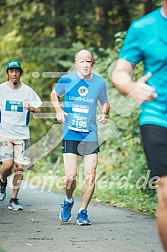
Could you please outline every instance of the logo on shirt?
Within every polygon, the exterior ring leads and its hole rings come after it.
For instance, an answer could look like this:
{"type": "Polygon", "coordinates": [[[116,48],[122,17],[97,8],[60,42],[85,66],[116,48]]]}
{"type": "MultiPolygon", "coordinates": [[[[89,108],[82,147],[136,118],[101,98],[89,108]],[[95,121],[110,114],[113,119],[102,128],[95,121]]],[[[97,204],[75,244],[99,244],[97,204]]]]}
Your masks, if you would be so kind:
{"type": "Polygon", "coordinates": [[[88,90],[85,86],[81,86],[80,88],[79,86],[78,92],[80,96],[86,96],[88,94],[88,90]]]}

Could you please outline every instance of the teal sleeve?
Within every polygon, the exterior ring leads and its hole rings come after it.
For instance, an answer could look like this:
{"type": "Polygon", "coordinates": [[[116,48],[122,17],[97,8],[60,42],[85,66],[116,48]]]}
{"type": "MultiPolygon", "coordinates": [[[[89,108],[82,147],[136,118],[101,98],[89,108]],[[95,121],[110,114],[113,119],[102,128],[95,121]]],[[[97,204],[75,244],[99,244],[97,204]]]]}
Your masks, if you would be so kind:
{"type": "Polygon", "coordinates": [[[141,43],[138,29],[140,28],[135,27],[135,20],[131,25],[129,29],[126,34],[126,36],[123,43],[122,47],[119,53],[119,58],[122,58],[134,64],[137,64],[141,59],[141,54],[140,43],[141,43]]]}

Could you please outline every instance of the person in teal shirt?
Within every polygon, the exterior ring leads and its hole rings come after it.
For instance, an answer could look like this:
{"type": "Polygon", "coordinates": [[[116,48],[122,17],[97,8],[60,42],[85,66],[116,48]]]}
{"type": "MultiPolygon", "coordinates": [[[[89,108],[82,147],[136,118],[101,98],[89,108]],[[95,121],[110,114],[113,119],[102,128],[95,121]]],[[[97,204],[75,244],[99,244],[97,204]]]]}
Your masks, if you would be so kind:
{"type": "Polygon", "coordinates": [[[156,187],[158,202],[157,215],[157,224],[160,237],[165,251],[167,251],[167,35],[167,0],[163,0],[161,7],[157,9],[137,20],[133,21],[129,28],[119,54],[119,58],[111,74],[111,78],[114,86],[123,94],[136,100],[141,105],[141,112],[139,118],[139,123],[141,130],[142,141],[149,168],[151,172],[151,176],[157,178],[156,183],[156,187]],[[133,68],[141,61],[143,62],[144,68],[143,76],[136,81],[132,79],[133,68]]]}

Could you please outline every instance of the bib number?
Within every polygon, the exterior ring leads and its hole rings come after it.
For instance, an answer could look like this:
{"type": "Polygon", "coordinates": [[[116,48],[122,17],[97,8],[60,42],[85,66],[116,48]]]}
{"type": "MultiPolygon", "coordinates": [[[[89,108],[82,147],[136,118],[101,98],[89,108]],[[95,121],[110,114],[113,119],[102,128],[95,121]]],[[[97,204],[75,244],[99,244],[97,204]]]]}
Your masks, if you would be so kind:
{"type": "Polygon", "coordinates": [[[18,102],[16,101],[8,101],[7,99],[6,104],[5,110],[7,111],[16,112],[23,112],[23,103],[19,101],[18,102]]]}
{"type": "Polygon", "coordinates": [[[90,117],[87,115],[82,115],[74,113],[70,114],[69,117],[68,128],[71,130],[82,132],[87,132],[89,131],[89,127],[90,117]]]}

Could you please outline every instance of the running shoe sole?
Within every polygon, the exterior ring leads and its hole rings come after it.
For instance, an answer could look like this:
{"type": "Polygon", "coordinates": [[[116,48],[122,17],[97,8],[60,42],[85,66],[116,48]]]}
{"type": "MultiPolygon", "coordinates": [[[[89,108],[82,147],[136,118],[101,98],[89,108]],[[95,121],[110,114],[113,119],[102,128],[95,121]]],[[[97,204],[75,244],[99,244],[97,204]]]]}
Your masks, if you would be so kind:
{"type": "Polygon", "coordinates": [[[22,208],[20,208],[16,209],[10,206],[8,206],[8,209],[11,210],[16,211],[20,211],[24,209],[22,208]]]}
{"type": "Polygon", "coordinates": [[[90,222],[80,223],[77,219],[77,224],[80,226],[92,225],[91,224],[90,222]]]}
{"type": "Polygon", "coordinates": [[[59,215],[60,220],[64,223],[68,222],[72,219],[72,215],[68,220],[62,220],[61,216],[61,212],[59,215]]]}

